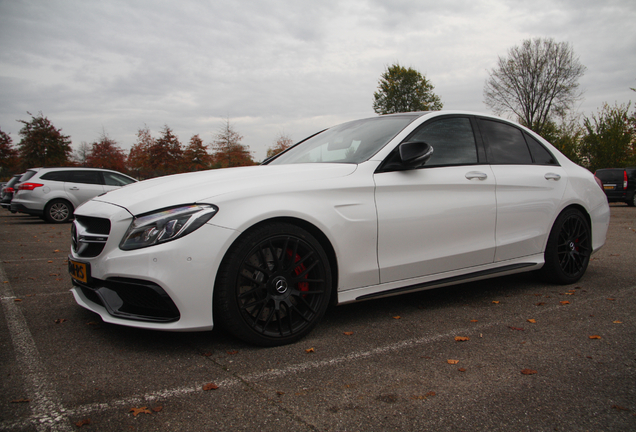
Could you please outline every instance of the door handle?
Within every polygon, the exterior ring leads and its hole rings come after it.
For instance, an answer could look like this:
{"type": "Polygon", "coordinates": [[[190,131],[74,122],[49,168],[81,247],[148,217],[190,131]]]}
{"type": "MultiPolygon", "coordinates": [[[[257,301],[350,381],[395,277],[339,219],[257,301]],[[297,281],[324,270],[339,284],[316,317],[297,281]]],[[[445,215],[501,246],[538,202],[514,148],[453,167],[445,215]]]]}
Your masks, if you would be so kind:
{"type": "Polygon", "coordinates": [[[482,172],[472,171],[467,173],[466,173],[465,177],[469,180],[471,180],[475,179],[483,181],[483,180],[487,179],[487,174],[482,172]]]}
{"type": "Polygon", "coordinates": [[[561,176],[559,174],[553,173],[546,173],[544,177],[545,177],[546,180],[553,180],[557,181],[560,180],[561,176]]]}
{"type": "Polygon", "coordinates": [[[78,187],[73,187],[69,188],[69,190],[75,191],[80,190],[78,187]]]}

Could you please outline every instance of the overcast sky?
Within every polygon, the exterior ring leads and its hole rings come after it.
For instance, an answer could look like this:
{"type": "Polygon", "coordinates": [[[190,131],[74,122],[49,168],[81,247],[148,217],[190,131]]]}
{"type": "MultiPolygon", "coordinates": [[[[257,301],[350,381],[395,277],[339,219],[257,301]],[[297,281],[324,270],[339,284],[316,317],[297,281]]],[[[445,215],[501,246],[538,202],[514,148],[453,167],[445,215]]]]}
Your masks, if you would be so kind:
{"type": "Polygon", "coordinates": [[[259,161],[281,133],[297,141],[320,129],[352,119],[374,116],[372,104],[380,75],[394,62],[418,70],[432,82],[446,109],[462,109],[490,113],[483,101],[483,87],[489,72],[509,49],[526,39],[541,37],[569,43],[587,70],[580,83],[585,95],[576,110],[589,117],[605,103],[626,103],[636,98],[630,87],[636,87],[636,0],[487,0],[344,0],[118,1],[0,0],[0,128],[19,143],[20,120],[30,120],[29,113],[42,113],[72,139],[73,147],[98,140],[103,130],[127,151],[136,140],[136,132],[146,124],[156,138],[167,124],[185,147],[195,133],[209,145],[226,117],[259,161]]]}

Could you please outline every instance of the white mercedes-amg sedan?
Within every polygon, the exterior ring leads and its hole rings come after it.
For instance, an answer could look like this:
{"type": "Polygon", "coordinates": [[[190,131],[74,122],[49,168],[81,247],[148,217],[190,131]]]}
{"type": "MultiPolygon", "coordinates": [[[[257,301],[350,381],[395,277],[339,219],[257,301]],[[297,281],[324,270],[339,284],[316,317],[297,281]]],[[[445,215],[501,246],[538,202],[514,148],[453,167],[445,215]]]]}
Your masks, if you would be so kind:
{"type": "Polygon", "coordinates": [[[438,111],[389,115],[348,122],[319,132],[258,166],[214,170],[163,177],[136,183],[95,198],[75,210],[69,266],[75,299],[82,306],[99,314],[105,322],[150,329],[178,331],[208,330],[217,324],[248,343],[269,346],[291,343],[310,333],[331,303],[342,304],[520,272],[537,271],[550,283],[573,284],[584,275],[591,255],[604,245],[609,221],[609,207],[601,185],[589,171],[573,163],[537,134],[515,123],[492,116],[460,111],[438,111]]]}

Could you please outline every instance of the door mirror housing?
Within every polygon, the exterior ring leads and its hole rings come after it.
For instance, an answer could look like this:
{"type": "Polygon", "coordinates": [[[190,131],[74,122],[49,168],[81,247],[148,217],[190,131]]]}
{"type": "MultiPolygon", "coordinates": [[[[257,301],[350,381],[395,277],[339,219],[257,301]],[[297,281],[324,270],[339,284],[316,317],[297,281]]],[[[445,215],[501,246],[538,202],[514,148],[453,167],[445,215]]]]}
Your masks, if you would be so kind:
{"type": "Polygon", "coordinates": [[[425,164],[433,154],[434,150],[432,146],[422,141],[408,141],[400,144],[398,150],[402,164],[407,168],[417,168],[425,164]]]}

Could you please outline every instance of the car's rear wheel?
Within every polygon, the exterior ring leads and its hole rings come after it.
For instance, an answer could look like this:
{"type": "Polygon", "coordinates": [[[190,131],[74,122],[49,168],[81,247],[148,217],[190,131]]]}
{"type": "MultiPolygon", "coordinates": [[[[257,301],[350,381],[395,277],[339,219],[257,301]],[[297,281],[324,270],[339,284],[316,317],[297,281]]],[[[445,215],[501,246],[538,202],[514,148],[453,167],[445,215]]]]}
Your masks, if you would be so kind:
{"type": "Polygon", "coordinates": [[[48,203],[45,207],[44,213],[44,217],[48,222],[55,223],[61,223],[68,222],[73,216],[73,206],[68,201],[61,199],[56,199],[48,203]]]}
{"type": "Polygon", "coordinates": [[[636,192],[635,192],[631,200],[627,201],[627,203],[628,205],[633,207],[636,206],[636,192]]]}
{"type": "Polygon", "coordinates": [[[588,221],[578,209],[570,208],[561,213],[555,222],[550,233],[545,252],[545,264],[541,271],[542,275],[549,281],[561,284],[571,284],[577,282],[584,274],[588,266],[592,250],[591,230],[588,221]]]}
{"type": "Polygon", "coordinates": [[[251,229],[237,240],[225,256],[215,284],[214,302],[215,322],[237,337],[247,342],[263,346],[275,346],[293,343],[309,333],[323,316],[328,305],[331,291],[332,279],[329,262],[322,246],[310,233],[294,225],[286,223],[272,223],[251,229]]]}

